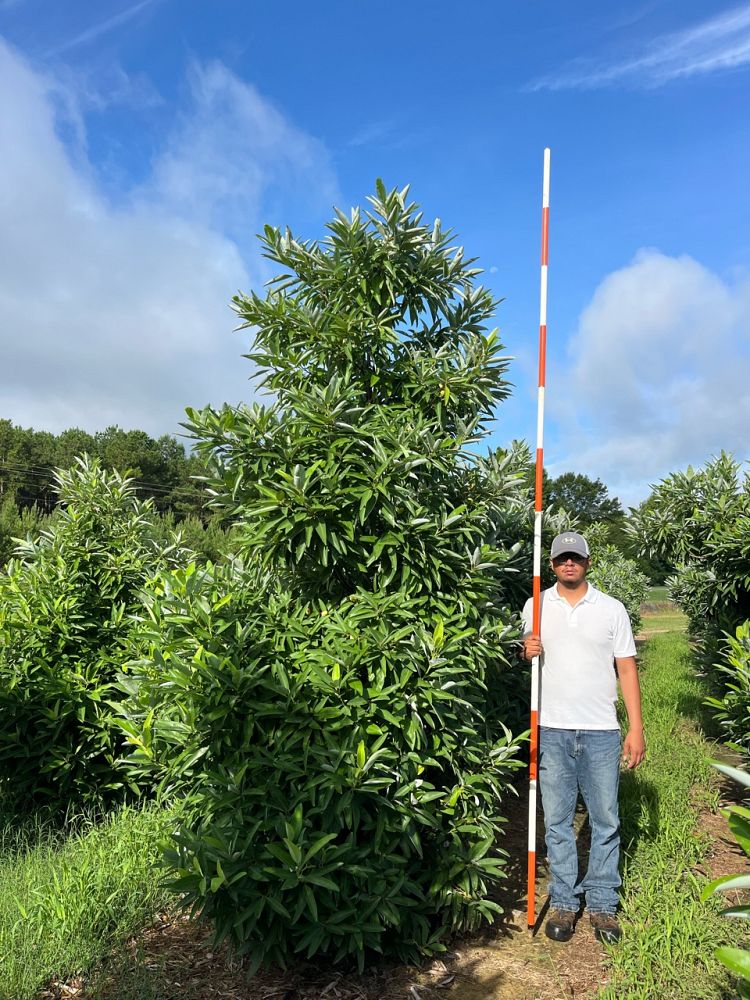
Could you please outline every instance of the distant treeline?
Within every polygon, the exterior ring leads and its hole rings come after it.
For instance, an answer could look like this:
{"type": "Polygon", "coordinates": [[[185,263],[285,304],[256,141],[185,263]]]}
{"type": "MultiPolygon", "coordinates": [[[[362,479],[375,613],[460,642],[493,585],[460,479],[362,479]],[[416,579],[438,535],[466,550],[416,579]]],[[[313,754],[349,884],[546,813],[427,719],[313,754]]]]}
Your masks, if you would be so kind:
{"type": "Polygon", "coordinates": [[[122,472],[128,470],[138,483],[138,491],[143,498],[152,497],[157,508],[162,511],[171,511],[177,515],[201,514],[205,505],[205,493],[194,477],[201,475],[204,470],[199,459],[187,453],[185,447],[172,436],[163,435],[155,440],[142,430],[125,431],[115,425],[93,435],[78,428],[71,428],[58,434],[15,426],[10,420],[2,419],[0,423],[0,503],[11,496],[20,510],[35,506],[43,513],[50,513],[56,502],[52,472],[56,468],[68,468],[78,456],[85,454],[98,458],[105,468],[122,472]]]}
{"type": "Polygon", "coordinates": [[[10,420],[0,418],[0,566],[11,556],[15,544],[13,540],[43,528],[48,518],[53,514],[57,501],[54,485],[54,469],[70,467],[83,454],[98,458],[105,468],[129,473],[136,483],[139,497],[152,500],[166,532],[178,526],[188,544],[204,557],[217,558],[226,549],[226,530],[212,517],[207,505],[208,496],[200,480],[205,470],[201,460],[188,452],[183,444],[170,435],[153,438],[142,430],[123,430],[115,425],[93,435],[79,428],[71,428],[58,434],[15,426],[10,420]]]}

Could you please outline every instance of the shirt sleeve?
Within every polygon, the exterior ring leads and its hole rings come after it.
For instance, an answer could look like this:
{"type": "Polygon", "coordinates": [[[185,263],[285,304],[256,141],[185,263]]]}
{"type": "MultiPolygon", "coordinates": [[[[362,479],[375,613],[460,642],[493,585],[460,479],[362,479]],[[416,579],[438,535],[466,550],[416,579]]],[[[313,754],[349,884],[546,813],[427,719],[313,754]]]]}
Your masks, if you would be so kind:
{"type": "Polygon", "coordinates": [[[624,605],[617,600],[616,605],[614,628],[614,654],[615,658],[622,658],[636,656],[636,648],[630,620],[624,605]]]}

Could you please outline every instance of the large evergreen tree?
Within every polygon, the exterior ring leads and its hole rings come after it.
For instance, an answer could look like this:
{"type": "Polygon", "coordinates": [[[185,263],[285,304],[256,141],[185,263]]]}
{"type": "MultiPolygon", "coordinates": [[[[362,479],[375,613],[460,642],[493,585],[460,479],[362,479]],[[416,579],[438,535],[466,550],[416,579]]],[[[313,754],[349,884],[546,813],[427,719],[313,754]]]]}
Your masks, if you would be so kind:
{"type": "Polygon", "coordinates": [[[265,295],[239,296],[234,307],[256,336],[252,357],[273,402],[190,413],[189,427],[203,460],[213,469],[217,505],[239,520],[237,539],[247,565],[169,577],[154,588],[131,686],[134,698],[125,728],[134,744],[131,775],[157,777],[171,794],[185,794],[187,819],[176,840],[177,886],[235,945],[261,959],[283,961],[296,951],[344,956],[388,950],[404,957],[440,947],[441,935],[492,915],[487,884],[501,875],[504,861],[493,852],[516,746],[501,718],[518,671],[506,659],[530,580],[519,571],[523,537],[528,537],[527,452],[521,445],[482,460],[477,453],[495,406],[509,394],[505,358],[496,332],[486,328],[497,304],[476,281],[478,271],[437,222],[427,227],[405,191],[387,191],[379,184],[368,213],[337,214],[323,243],[304,242],[274,228],[264,230],[264,252],[282,270],[265,295]]]}

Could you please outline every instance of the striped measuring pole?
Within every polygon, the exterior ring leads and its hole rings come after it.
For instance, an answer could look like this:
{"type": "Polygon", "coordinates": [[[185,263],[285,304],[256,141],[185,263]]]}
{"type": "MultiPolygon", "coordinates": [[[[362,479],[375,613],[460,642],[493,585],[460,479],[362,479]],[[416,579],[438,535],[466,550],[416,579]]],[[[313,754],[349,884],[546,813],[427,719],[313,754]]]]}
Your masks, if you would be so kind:
{"type": "MultiPolygon", "coordinates": [[[[541,603],[542,500],[544,403],[546,371],[548,246],[549,216],[550,148],[545,148],[544,155],[542,213],[539,354],[538,396],[537,401],[537,437],[535,487],[534,541],[533,557],[532,632],[540,635],[541,603]]],[[[532,659],[531,680],[530,756],[529,775],[528,846],[528,875],[527,920],[530,929],[536,923],[536,835],[538,756],[539,656],[532,659]]]]}

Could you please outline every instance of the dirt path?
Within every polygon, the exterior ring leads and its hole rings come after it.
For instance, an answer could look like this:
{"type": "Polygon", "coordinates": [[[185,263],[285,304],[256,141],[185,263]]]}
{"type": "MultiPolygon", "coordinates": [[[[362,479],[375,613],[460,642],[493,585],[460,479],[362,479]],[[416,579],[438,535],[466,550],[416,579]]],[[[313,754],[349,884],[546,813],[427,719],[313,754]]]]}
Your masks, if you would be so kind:
{"type": "MultiPolygon", "coordinates": [[[[508,879],[494,896],[505,910],[505,915],[490,930],[458,945],[450,971],[456,974],[460,990],[453,994],[463,1000],[558,1000],[569,997],[593,997],[605,977],[605,950],[595,939],[586,915],[578,922],[574,938],[566,944],[553,942],[544,935],[543,924],[546,914],[548,876],[544,859],[540,861],[537,879],[537,924],[533,932],[528,929],[526,913],[527,806],[524,786],[522,794],[509,811],[508,833],[502,846],[509,854],[508,879]]],[[[588,829],[583,823],[584,813],[579,811],[577,818],[579,853],[584,864],[588,849],[588,829]]],[[[541,837],[543,818],[539,810],[537,825],[541,837]]]]}

